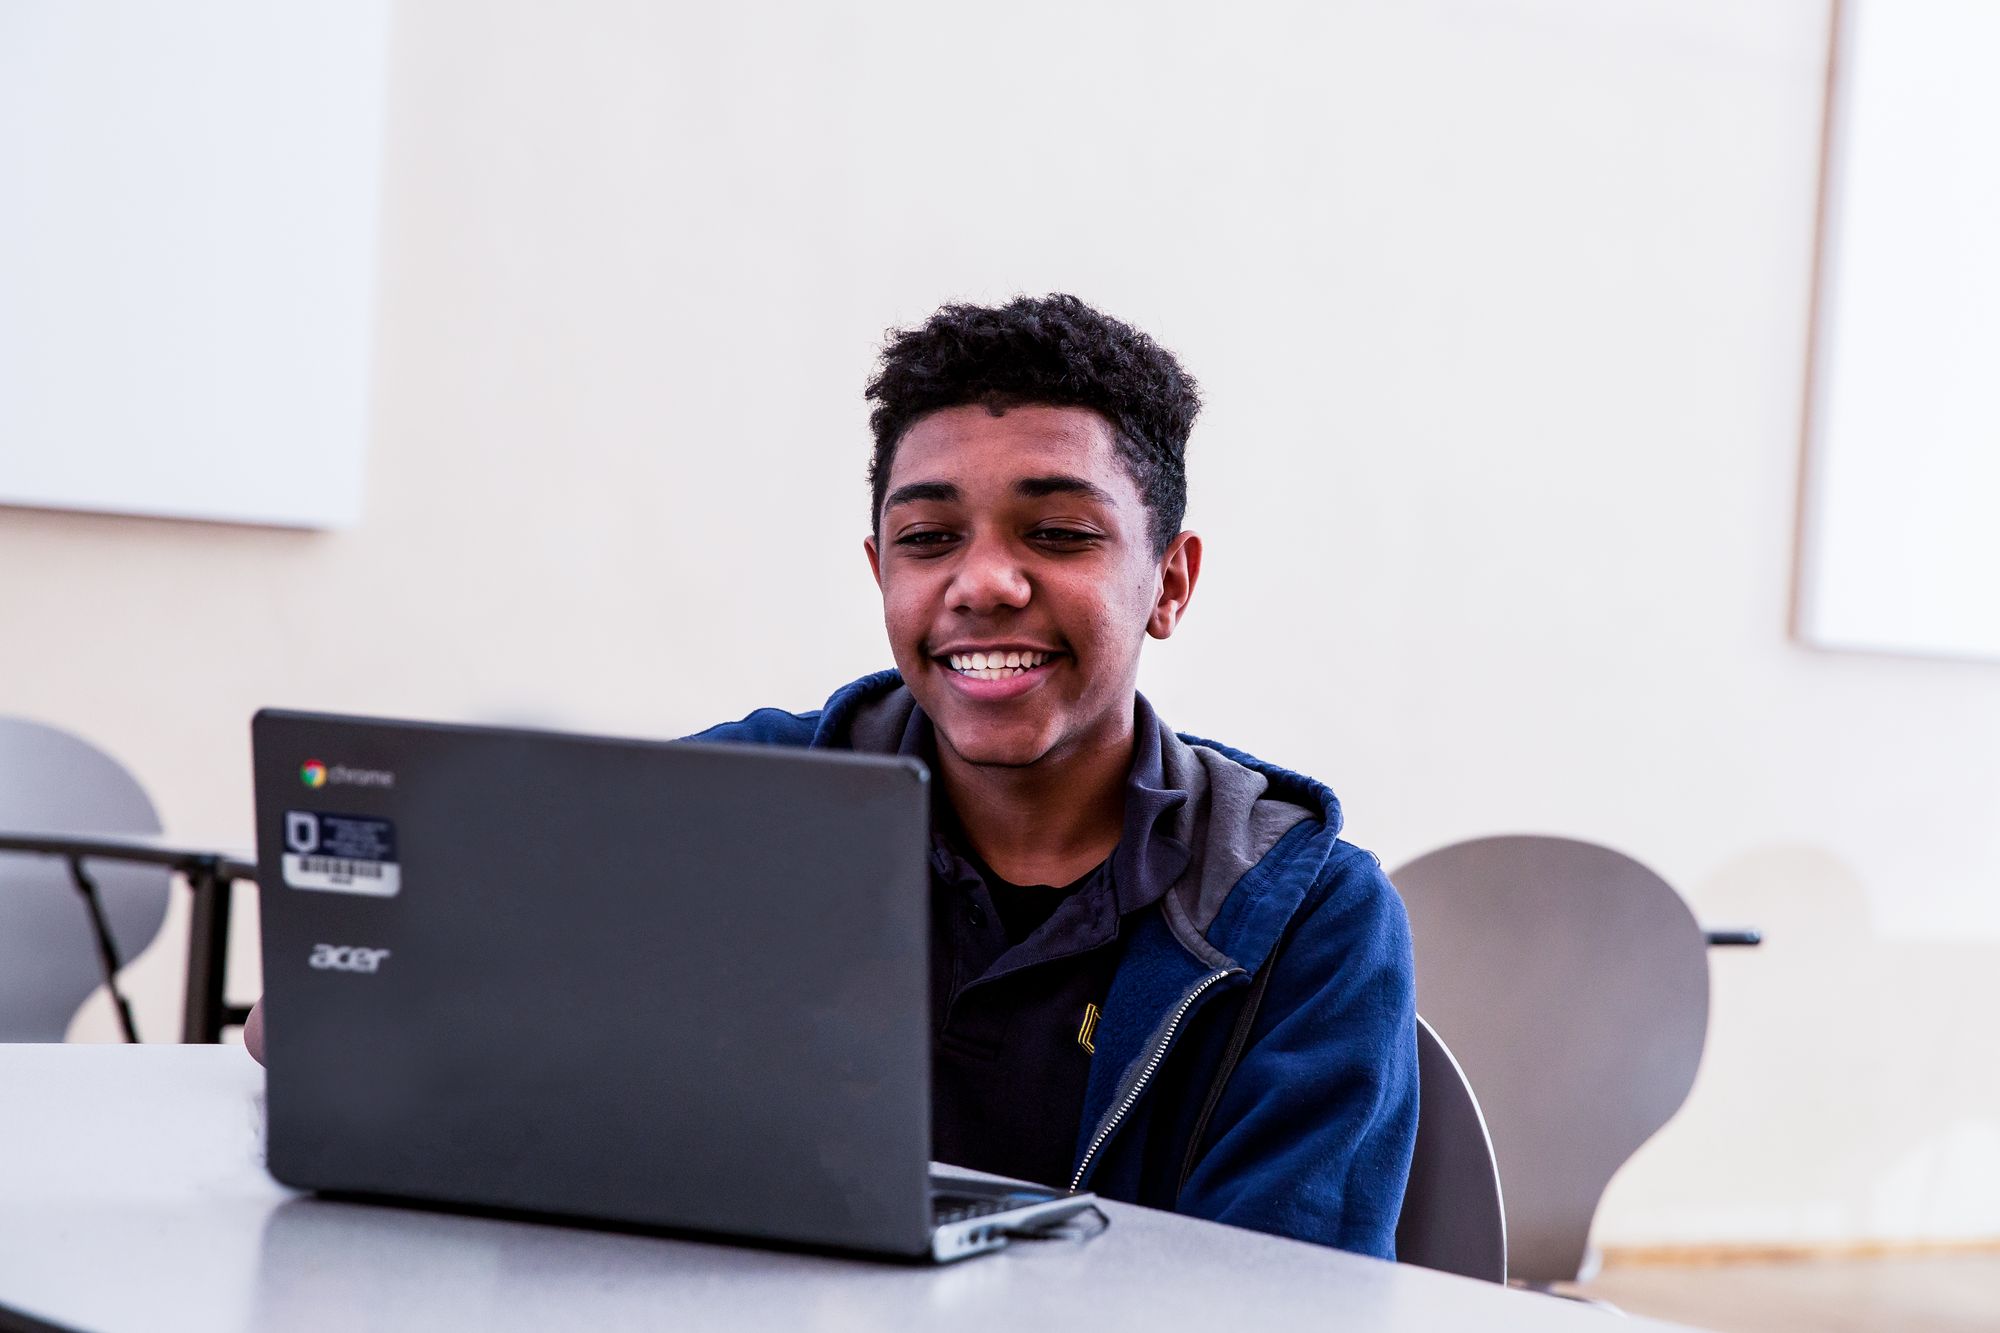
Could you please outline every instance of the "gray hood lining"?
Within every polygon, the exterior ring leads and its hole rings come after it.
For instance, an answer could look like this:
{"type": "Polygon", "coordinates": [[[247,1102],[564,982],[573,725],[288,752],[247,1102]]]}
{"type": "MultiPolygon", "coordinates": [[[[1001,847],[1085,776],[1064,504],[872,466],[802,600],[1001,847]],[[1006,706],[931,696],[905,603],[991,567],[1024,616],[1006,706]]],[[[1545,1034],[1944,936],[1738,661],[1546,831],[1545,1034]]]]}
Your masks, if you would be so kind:
{"type": "Polygon", "coordinates": [[[1189,798],[1175,814],[1175,836],[1188,845],[1192,854],[1188,867],[1169,890],[1165,902],[1167,919],[1182,943],[1211,966],[1227,966],[1233,962],[1207,944],[1206,934],[1235,885],[1296,825],[1312,817],[1312,812],[1294,803],[1266,795],[1270,783],[1264,775],[1213,750],[1190,746],[1163,726],[1162,755],[1167,782],[1189,791],[1189,798]]]}
{"type": "MultiPolygon", "coordinates": [[[[1209,944],[1206,935],[1236,884],[1296,825],[1315,816],[1315,812],[1293,802],[1266,795],[1270,783],[1264,775],[1207,747],[1190,746],[1161,722],[1160,739],[1165,785],[1188,792],[1188,798],[1174,811],[1172,835],[1191,850],[1188,866],[1169,888],[1160,906],[1170,927],[1183,946],[1212,969],[1232,966],[1235,962],[1209,944]]],[[[857,702],[847,729],[849,747],[863,753],[896,753],[916,706],[908,687],[899,685],[878,697],[857,702]]]]}

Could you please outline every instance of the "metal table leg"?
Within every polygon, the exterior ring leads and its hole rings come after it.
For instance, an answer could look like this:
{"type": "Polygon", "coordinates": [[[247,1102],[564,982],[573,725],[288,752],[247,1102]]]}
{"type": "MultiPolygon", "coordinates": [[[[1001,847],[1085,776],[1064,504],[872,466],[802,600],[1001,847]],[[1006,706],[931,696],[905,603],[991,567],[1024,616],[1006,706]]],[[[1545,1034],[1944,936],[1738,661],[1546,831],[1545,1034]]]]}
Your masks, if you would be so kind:
{"type": "Polygon", "coordinates": [[[190,1043],[217,1044],[230,1016],[224,1000],[225,971],[234,882],[222,872],[219,858],[207,857],[186,868],[193,895],[193,913],[190,927],[182,1041],[190,1043]]]}

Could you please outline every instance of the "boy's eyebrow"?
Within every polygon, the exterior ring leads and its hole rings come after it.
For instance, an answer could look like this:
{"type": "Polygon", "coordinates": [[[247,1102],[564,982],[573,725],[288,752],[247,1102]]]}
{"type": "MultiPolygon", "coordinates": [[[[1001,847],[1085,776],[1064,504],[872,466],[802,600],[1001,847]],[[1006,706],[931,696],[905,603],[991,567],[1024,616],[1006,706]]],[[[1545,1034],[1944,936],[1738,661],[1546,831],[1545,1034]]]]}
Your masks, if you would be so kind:
{"type": "Polygon", "coordinates": [[[884,512],[900,504],[927,501],[950,503],[958,501],[962,495],[957,486],[947,482],[917,482],[901,486],[889,494],[883,505],[884,512]]]}
{"type": "Polygon", "coordinates": [[[1084,478],[1066,474],[1053,474],[1044,476],[1024,478],[1017,481],[1014,487],[1016,493],[1026,498],[1040,498],[1052,495],[1065,494],[1080,495],[1115,508],[1116,499],[1102,488],[1084,478]]]}
{"type": "MultiPolygon", "coordinates": [[[[1115,498],[1101,487],[1082,477],[1066,473],[1020,478],[1013,484],[1015,493],[1025,498],[1039,498],[1062,494],[1079,495],[1115,508],[1115,498]]],[[[903,485],[889,494],[883,505],[884,513],[901,504],[929,501],[943,503],[956,503],[963,497],[960,489],[953,482],[923,481],[903,485]]]]}

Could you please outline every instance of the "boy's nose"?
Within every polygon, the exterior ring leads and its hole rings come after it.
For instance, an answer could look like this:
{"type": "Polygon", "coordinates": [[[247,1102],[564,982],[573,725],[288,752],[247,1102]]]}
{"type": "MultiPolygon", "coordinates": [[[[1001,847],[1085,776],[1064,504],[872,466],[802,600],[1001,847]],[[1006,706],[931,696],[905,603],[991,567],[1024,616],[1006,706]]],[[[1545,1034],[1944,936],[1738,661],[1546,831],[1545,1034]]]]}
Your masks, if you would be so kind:
{"type": "Polygon", "coordinates": [[[950,592],[953,609],[979,614],[1025,606],[1030,596],[1030,584],[1018,561],[1003,543],[975,540],[956,572],[950,592]]]}

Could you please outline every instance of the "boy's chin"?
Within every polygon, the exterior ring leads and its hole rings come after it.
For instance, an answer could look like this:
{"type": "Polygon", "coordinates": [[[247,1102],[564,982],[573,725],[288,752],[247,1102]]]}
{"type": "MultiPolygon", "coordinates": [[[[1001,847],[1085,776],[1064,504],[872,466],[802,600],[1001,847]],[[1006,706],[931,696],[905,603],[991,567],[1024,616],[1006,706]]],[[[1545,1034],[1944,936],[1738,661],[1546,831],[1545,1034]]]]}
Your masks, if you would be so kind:
{"type": "Polygon", "coordinates": [[[968,727],[939,728],[939,738],[957,759],[974,766],[1013,769],[1029,768],[1045,758],[1051,748],[1047,739],[1038,729],[972,726],[968,727]]]}

